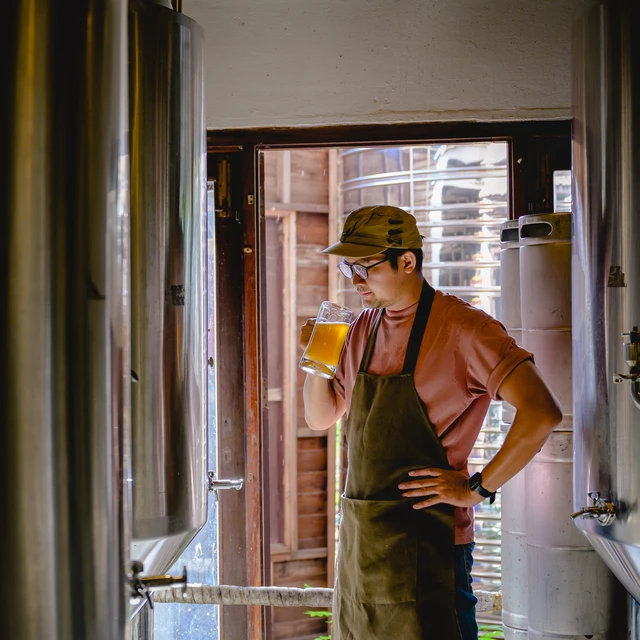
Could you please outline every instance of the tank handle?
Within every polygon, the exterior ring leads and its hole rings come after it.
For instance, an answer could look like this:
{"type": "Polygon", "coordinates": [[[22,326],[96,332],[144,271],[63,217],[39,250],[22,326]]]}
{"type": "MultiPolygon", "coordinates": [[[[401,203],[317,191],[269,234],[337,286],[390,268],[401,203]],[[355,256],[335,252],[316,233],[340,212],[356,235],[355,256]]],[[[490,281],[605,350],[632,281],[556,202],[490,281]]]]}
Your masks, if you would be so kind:
{"type": "Polygon", "coordinates": [[[520,229],[520,238],[542,238],[550,236],[553,231],[553,225],[548,222],[541,221],[541,222],[524,223],[520,229]]]}

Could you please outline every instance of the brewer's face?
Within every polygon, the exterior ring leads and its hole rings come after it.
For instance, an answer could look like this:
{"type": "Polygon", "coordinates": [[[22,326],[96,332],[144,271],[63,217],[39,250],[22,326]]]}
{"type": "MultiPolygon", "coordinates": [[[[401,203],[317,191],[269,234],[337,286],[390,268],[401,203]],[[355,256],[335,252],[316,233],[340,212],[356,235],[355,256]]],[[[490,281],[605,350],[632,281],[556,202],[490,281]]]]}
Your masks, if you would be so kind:
{"type": "MultiPolygon", "coordinates": [[[[366,281],[354,273],[352,281],[366,308],[385,308],[392,307],[398,300],[401,289],[401,279],[402,273],[393,269],[388,260],[370,269],[366,281]]],[[[367,267],[383,260],[385,256],[381,253],[371,257],[352,262],[367,267]]]]}

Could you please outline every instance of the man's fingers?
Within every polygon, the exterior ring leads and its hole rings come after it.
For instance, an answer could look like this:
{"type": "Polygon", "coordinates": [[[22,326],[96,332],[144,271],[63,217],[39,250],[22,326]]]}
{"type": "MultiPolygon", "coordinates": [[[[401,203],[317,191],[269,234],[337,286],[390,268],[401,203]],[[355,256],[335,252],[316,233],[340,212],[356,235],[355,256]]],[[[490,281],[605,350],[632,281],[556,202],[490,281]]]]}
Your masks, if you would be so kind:
{"type": "Polygon", "coordinates": [[[442,503],[442,501],[439,497],[435,496],[428,499],[414,504],[412,509],[422,509],[436,505],[442,503]]]}
{"type": "Polygon", "coordinates": [[[429,468],[418,470],[408,472],[410,476],[420,477],[424,477],[429,476],[436,477],[442,475],[444,470],[441,469],[429,468]]]}
{"type": "Polygon", "coordinates": [[[433,488],[420,488],[409,491],[402,492],[402,497],[419,497],[423,496],[436,495],[433,488]]]}
{"type": "Polygon", "coordinates": [[[418,480],[414,481],[404,482],[398,485],[399,489],[403,490],[408,489],[414,489],[434,487],[438,486],[440,480],[436,479],[430,479],[428,480],[418,480]]]}

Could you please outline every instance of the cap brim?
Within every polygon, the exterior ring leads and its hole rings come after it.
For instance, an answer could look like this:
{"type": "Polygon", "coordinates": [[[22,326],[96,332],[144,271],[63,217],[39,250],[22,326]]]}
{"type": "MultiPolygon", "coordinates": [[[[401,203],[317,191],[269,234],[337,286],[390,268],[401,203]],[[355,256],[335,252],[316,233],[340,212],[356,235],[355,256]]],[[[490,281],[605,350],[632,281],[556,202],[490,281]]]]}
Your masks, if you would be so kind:
{"type": "Polygon", "coordinates": [[[349,243],[343,243],[339,241],[321,251],[324,254],[337,255],[342,257],[359,258],[365,258],[377,255],[383,253],[386,249],[386,247],[374,246],[349,243]]]}

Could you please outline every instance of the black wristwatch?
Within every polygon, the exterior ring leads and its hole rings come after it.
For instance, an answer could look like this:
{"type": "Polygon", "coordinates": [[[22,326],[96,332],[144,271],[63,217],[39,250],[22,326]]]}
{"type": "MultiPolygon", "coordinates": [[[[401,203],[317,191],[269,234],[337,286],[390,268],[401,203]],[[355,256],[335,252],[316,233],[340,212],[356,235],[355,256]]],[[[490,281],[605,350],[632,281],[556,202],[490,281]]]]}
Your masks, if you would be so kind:
{"type": "Polygon", "coordinates": [[[475,491],[479,494],[484,498],[490,498],[490,504],[494,504],[496,492],[490,492],[482,486],[482,475],[479,471],[470,477],[469,484],[471,490],[475,491]]]}

